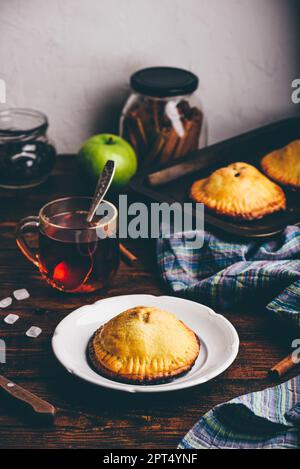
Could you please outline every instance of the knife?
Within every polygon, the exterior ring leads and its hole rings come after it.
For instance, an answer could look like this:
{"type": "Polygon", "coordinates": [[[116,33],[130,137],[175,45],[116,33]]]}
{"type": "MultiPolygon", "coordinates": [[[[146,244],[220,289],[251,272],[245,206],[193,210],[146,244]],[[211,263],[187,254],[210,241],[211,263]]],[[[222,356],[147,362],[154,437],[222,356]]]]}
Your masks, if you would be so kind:
{"type": "Polygon", "coordinates": [[[41,418],[53,423],[56,414],[56,410],[54,406],[35,395],[28,391],[23,388],[12,381],[0,375],[0,388],[13,398],[23,404],[25,408],[29,409],[33,416],[41,418]]]}

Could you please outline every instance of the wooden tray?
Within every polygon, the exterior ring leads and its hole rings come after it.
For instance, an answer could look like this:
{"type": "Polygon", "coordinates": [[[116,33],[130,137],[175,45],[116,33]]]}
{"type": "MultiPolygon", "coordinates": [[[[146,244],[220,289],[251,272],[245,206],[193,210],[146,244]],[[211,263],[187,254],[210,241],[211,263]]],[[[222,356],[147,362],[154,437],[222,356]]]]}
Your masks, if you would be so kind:
{"type": "MultiPolygon", "coordinates": [[[[296,139],[300,139],[300,118],[290,118],[255,130],[191,153],[185,158],[165,166],[160,166],[139,172],[131,181],[130,186],[134,191],[154,201],[161,202],[188,202],[189,187],[197,179],[206,177],[214,170],[235,161],[243,161],[248,162],[258,167],[261,157],[270,152],[287,144],[296,139]]],[[[232,234],[245,237],[268,237],[280,232],[288,225],[300,225],[300,192],[286,190],[287,200],[287,210],[270,215],[258,220],[250,221],[233,220],[217,215],[205,210],[205,226],[213,227],[232,234]]]]}

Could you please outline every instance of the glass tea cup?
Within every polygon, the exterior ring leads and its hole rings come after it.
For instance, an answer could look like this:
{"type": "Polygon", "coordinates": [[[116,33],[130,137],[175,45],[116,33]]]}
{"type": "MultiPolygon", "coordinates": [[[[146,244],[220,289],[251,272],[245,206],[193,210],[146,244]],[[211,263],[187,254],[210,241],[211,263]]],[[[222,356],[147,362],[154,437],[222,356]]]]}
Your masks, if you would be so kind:
{"type": "Polygon", "coordinates": [[[118,270],[119,262],[119,248],[116,235],[118,213],[116,207],[108,201],[103,201],[101,205],[101,213],[107,212],[104,217],[96,215],[91,225],[85,221],[92,199],[88,197],[67,197],[50,202],[42,207],[38,217],[30,216],[20,221],[17,228],[16,241],[23,254],[38,268],[42,276],[52,287],[65,292],[79,293],[92,292],[107,286],[118,270]],[[39,242],[37,250],[30,247],[26,239],[27,235],[34,232],[38,232],[39,242]]]}

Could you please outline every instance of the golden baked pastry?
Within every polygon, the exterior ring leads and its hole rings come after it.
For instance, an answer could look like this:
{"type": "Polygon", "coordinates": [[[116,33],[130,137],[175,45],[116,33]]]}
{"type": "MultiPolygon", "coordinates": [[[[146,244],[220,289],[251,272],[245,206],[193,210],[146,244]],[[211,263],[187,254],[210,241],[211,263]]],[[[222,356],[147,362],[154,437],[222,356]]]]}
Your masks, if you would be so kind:
{"type": "Polygon", "coordinates": [[[144,384],[165,381],[185,373],[192,367],[198,356],[200,348],[199,340],[194,332],[172,314],[159,308],[142,306],[137,306],[118,315],[99,328],[92,337],[89,344],[89,355],[92,365],[100,374],[115,380],[133,383],[144,384]]]}
{"type": "Polygon", "coordinates": [[[297,189],[300,189],[300,140],[296,140],[284,147],[268,154],[262,158],[261,165],[266,175],[282,185],[297,189]]]}
{"type": "Polygon", "coordinates": [[[207,178],[196,181],[192,186],[190,192],[190,198],[197,202],[204,203],[208,208],[217,213],[226,216],[247,220],[257,219],[272,213],[286,208],[286,198],[282,189],[269,179],[253,166],[249,164],[241,162],[236,162],[215,171],[207,178]]]}

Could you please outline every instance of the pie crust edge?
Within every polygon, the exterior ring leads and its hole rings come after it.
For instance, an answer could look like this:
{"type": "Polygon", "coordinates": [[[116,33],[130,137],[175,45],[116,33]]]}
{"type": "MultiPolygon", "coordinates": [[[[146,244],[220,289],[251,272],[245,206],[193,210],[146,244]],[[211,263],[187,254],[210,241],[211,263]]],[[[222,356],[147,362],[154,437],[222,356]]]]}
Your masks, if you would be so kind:
{"type": "Polygon", "coordinates": [[[296,178],[292,176],[288,176],[287,172],[279,171],[277,167],[273,168],[272,159],[274,155],[276,155],[279,150],[275,150],[275,151],[270,153],[266,155],[262,158],[260,163],[263,170],[266,175],[275,182],[284,186],[288,188],[295,189],[300,189],[300,184],[295,182],[296,178]]]}

